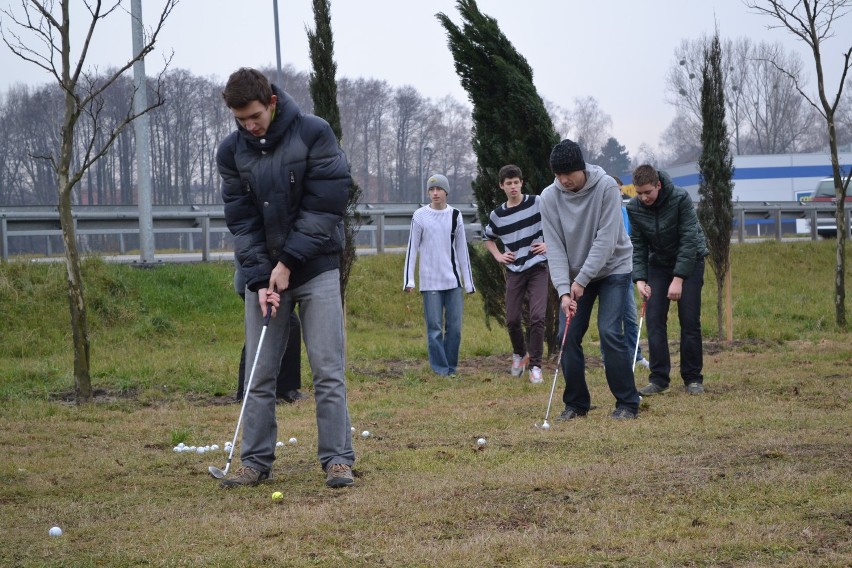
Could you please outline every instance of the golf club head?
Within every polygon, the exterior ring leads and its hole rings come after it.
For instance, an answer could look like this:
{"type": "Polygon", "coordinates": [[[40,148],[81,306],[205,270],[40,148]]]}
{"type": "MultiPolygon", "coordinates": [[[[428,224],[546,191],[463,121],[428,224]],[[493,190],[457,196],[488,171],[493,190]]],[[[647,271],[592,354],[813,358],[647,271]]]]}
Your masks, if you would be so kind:
{"type": "Polygon", "coordinates": [[[227,474],[227,465],[224,471],[214,466],[209,466],[208,470],[211,476],[217,479],[223,479],[227,474]]]}

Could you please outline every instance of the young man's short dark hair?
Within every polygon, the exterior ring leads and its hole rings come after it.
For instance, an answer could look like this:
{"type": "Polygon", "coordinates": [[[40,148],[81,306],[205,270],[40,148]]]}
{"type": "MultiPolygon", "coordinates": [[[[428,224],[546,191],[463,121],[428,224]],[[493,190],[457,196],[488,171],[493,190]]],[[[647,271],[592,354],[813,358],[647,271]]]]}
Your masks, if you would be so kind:
{"type": "Polygon", "coordinates": [[[652,184],[657,184],[660,180],[657,170],[652,166],[648,164],[644,164],[637,167],[633,172],[633,184],[637,187],[652,184]]]}
{"type": "Polygon", "coordinates": [[[257,70],[249,68],[241,68],[230,75],[222,94],[227,106],[233,109],[239,109],[247,106],[254,101],[258,101],[264,105],[269,105],[272,99],[273,93],[269,80],[257,70]]]}
{"type": "Polygon", "coordinates": [[[501,167],[498,174],[499,183],[501,184],[507,179],[514,178],[518,178],[523,180],[523,176],[520,167],[511,164],[501,167]]]}

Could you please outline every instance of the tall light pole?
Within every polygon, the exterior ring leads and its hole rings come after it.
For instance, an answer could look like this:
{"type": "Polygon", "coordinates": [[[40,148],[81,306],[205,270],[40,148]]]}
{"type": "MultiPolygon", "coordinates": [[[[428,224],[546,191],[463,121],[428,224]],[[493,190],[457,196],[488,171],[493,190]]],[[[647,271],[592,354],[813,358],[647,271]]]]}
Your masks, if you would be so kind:
{"type": "Polygon", "coordinates": [[[280,89],[284,89],[282,74],[281,57],[279,30],[278,4],[278,0],[273,0],[274,21],[275,37],[276,51],[277,71],[276,84],[280,89]]]}
{"type": "MultiPolygon", "coordinates": [[[[424,195],[426,190],[425,185],[426,179],[424,175],[424,153],[426,153],[431,157],[433,149],[424,141],[420,146],[419,158],[418,179],[418,183],[420,186],[418,193],[423,190],[424,194],[420,194],[421,196],[424,195]]],[[[428,197],[427,200],[428,203],[428,197]]]]}
{"type": "MultiPolygon", "coordinates": [[[[152,186],[150,152],[150,119],[147,113],[142,114],[148,106],[146,78],[144,59],[140,57],[133,64],[133,80],[134,86],[133,105],[134,113],[141,114],[134,121],[134,127],[136,142],[139,225],[140,261],[142,266],[150,266],[155,262],[154,251],[155,247],[154,240],[152,214],[152,186]]],[[[132,36],[133,56],[136,57],[143,49],[143,33],[141,0],[132,0],[131,4],[132,36]]]]}

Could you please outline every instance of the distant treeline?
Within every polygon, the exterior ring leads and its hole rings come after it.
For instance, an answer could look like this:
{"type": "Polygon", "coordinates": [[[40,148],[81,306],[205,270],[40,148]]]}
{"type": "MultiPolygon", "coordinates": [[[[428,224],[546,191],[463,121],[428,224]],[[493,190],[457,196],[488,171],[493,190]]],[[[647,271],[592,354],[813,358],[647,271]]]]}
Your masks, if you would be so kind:
{"type": "MultiPolygon", "coordinates": [[[[350,161],[353,177],[362,190],[361,202],[423,202],[424,196],[423,180],[431,172],[445,173],[453,186],[452,203],[471,201],[470,183],[475,174],[475,160],[471,145],[470,107],[450,97],[435,101],[426,99],[410,86],[394,88],[379,79],[341,79],[338,88],[344,148],[350,161]]],[[[221,203],[215,159],[217,144],[236,126],[220,95],[225,82],[197,76],[177,68],[166,73],[158,86],[156,78],[148,79],[149,103],[156,99],[155,91],[158,87],[165,103],[150,113],[153,203],[157,205],[210,204],[221,203]]],[[[15,85],[0,95],[0,206],[31,205],[54,205],[58,202],[56,174],[50,157],[57,155],[63,112],[63,95],[57,83],[39,86],[15,85]]],[[[121,133],[109,151],[88,171],[75,190],[74,203],[89,205],[131,205],[137,203],[136,147],[132,124],[121,133]]],[[[94,133],[96,139],[124,118],[133,95],[132,79],[128,74],[105,91],[96,110],[101,128],[94,133]]],[[[283,85],[305,113],[314,110],[308,87],[308,75],[289,66],[283,70],[283,85]]],[[[75,155],[82,156],[93,135],[93,118],[85,115],[78,126],[75,155]]],[[[272,81],[276,83],[276,70],[264,69],[272,81]]]]}

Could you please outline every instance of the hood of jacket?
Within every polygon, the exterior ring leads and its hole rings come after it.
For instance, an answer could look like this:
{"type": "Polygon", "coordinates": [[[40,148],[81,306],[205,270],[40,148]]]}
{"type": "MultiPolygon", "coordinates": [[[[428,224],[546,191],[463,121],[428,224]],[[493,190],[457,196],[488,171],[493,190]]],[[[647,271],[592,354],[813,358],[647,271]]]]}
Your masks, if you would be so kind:
{"type": "Polygon", "coordinates": [[[554,186],[562,192],[579,196],[583,196],[591,192],[598,183],[606,174],[604,170],[598,166],[592,164],[588,164],[584,171],[586,175],[586,180],[583,186],[579,189],[575,191],[569,190],[562,185],[556,177],[554,180],[554,186]]]}
{"type": "Polygon", "coordinates": [[[264,135],[258,137],[253,135],[235,119],[237,130],[249,146],[257,150],[261,150],[276,147],[301,111],[293,98],[287,93],[272,84],[273,92],[277,99],[275,112],[273,119],[264,135]]]}

